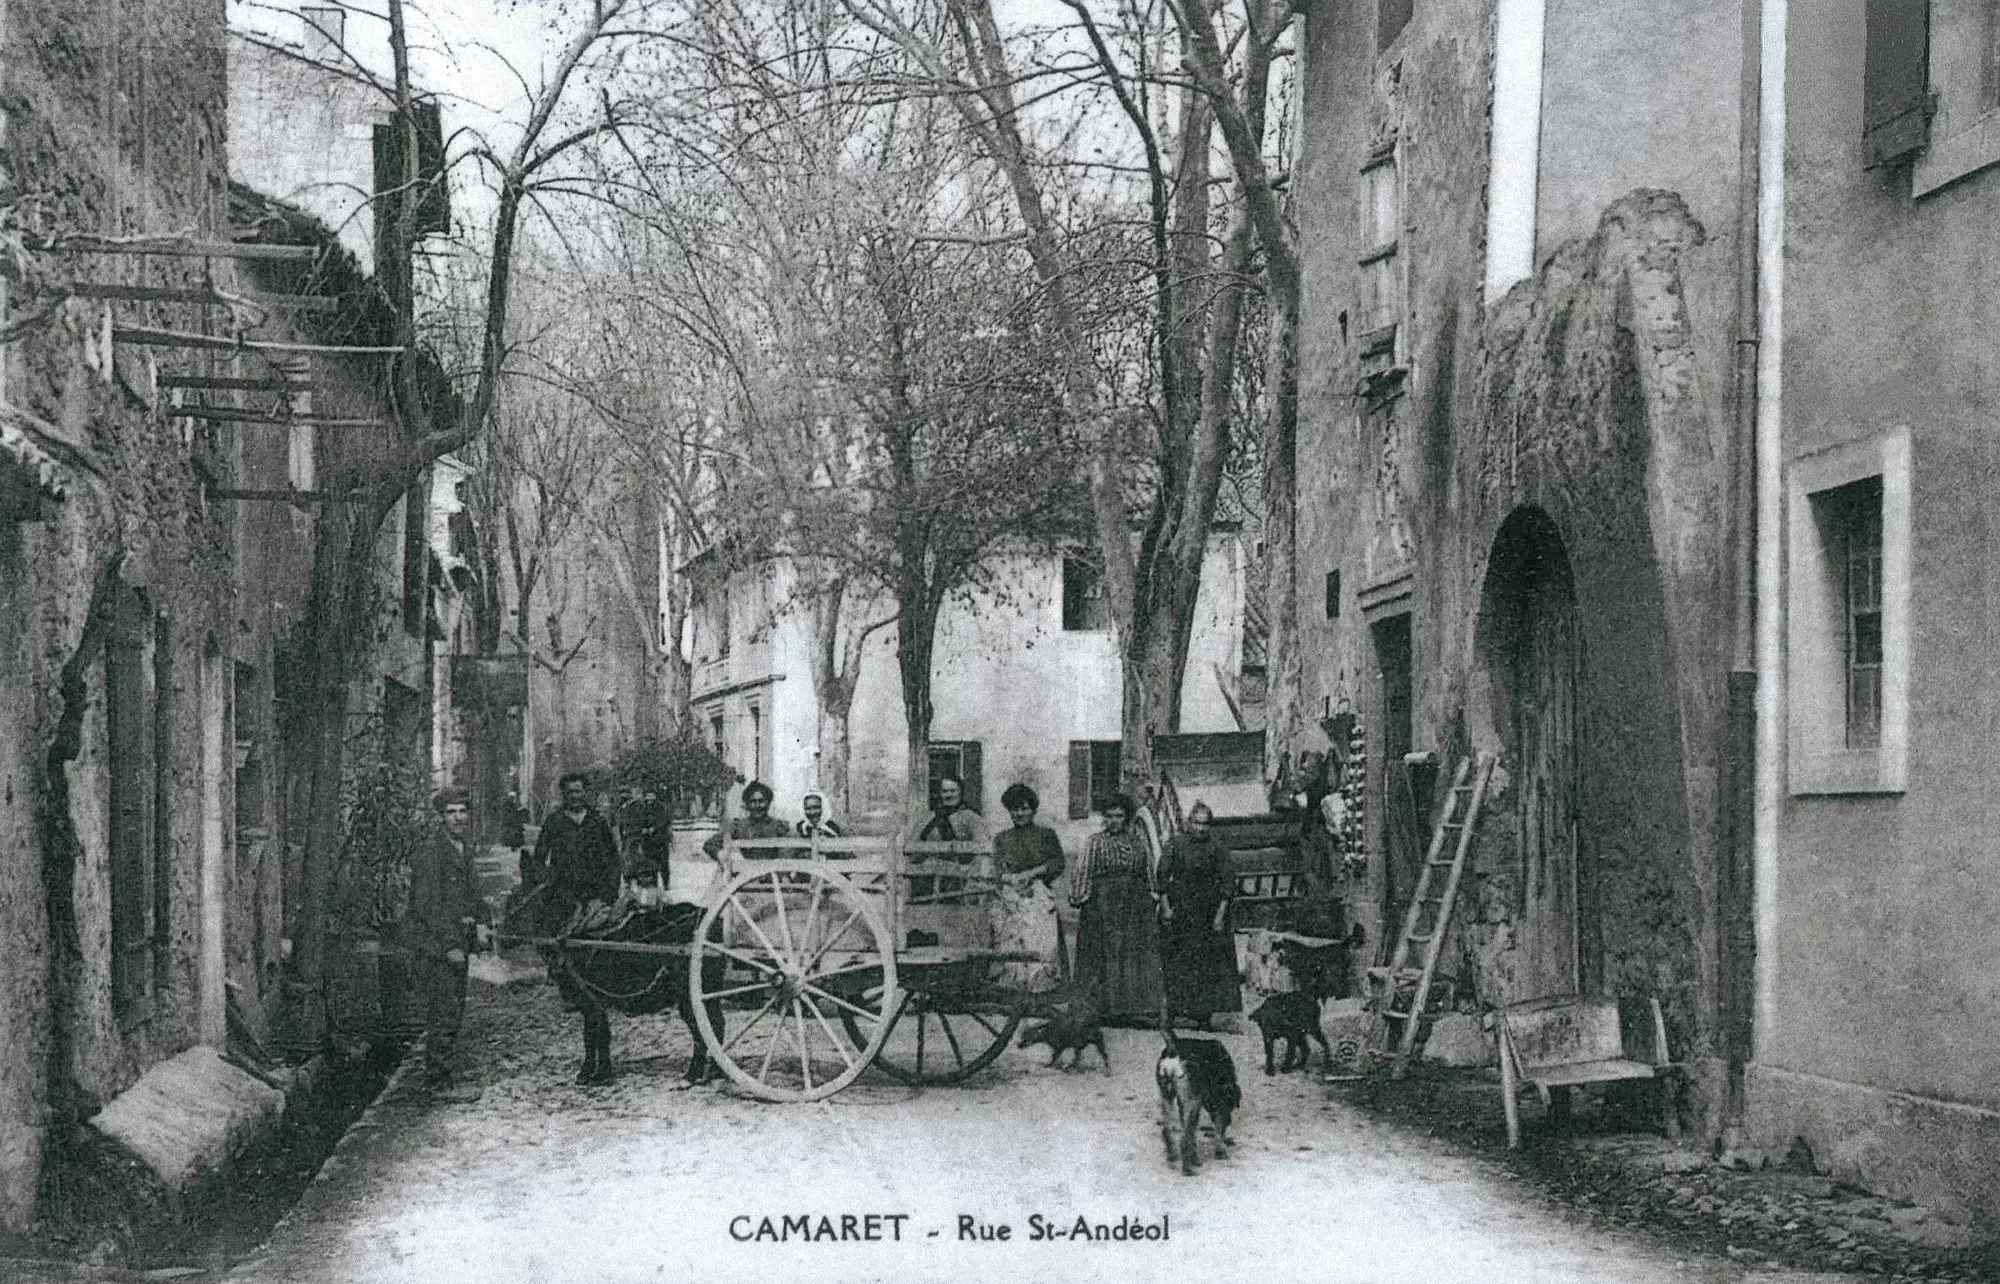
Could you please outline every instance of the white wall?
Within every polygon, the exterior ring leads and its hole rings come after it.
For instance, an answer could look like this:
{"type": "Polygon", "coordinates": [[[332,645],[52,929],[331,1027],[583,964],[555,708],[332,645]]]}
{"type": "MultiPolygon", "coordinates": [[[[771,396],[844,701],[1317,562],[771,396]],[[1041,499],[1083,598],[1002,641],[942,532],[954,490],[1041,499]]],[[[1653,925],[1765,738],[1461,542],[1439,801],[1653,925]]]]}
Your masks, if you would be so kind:
{"type": "MultiPolygon", "coordinates": [[[[977,740],[982,744],[984,814],[1000,823],[999,794],[1014,781],[1028,782],[1042,797],[1041,819],[1076,843],[1099,822],[1067,819],[1067,755],[1070,741],[1119,739],[1122,683],[1113,632],[1062,630],[1060,558],[1008,556],[994,560],[988,587],[948,603],[940,619],[933,669],[933,741],[977,740]]],[[[728,665],[699,666],[694,687],[696,716],[706,726],[707,708],[722,706],[732,761],[746,776],[749,750],[745,703],[755,698],[764,710],[777,815],[796,819],[801,795],[824,779],[824,765],[815,760],[820,734],[811,674],[809,625],[803,612],[782,609],[790,591],[782,575],[771,594],[779,608],[767,644],[748,643],[739,631],[728,665]]],[[[882,631],[866,647],[850,722],[850,803],[843,821],[877,833],[901,823],[907,775],[906,733],[893,627],[882,631]]],[[[1240,665],[1244,580],[1241,544],[1231,532],[1211,539],[1190,649],[1181,728],[1189,733],[1237,730],[1216,670],[1233,680],[1240,665]]]]}

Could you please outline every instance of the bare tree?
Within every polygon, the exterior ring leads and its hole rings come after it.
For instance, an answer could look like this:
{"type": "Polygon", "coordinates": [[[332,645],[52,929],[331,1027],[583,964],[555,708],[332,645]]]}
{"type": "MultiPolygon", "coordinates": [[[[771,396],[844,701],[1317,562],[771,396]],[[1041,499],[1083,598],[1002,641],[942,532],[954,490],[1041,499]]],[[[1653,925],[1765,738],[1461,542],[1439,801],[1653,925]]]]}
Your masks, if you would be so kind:
{"type": "Polygon", "coordinates": [[[477,145],[471,153],[492,175],[497,191],[478,310],[478,353],[465,396],[422,353],[415,265],[423,191],[440,176],[425,172],[404,0],[386,0],[393,75],[382,88],[391,106],[403,172],[378,211],[381,281],[394,315],[395,360],[391,380],[393,439],[381,453],[344,459],[323,484],[348,502],[328,506],[318,525],[306,630],[307,705],[316,711],[313,732],[299,768],[307,801],[303,830],[303,900],[294,959],[302,1036],[314,1043],[324,1029],[326,920],[341,841],[340,811],[351,681],[368,647],[373,616],[372,563],[378,534],[386,517],[437,460],[477,439],[491,418],[505,375],[515,248],[525,210],[575,185],[558,163],[589,141],[618,128],[623,119],[607,98],[601,114],[572,122],[562,114],[573,83],[597,52],[640,29],[646,0],[595,0],[572,19],[573,30],[538,87],[531,90],[518,134],[509,146],[477,145]]]}
{"type": "Polygon", "coordinates": [[[1151,736],[1179,729],[1181,694],[1203,561],[1244,402],[1237,385],[1248,308],[1260,303],[1257,275],[1266,266],[1296,283],[1295,259],[1255,258],[1271,184],[1243,180],[1219,196],[1210,158],[1218,125],[1232,149],[1259,150],[1277,40],[1254,33],[1227,105],[1181,67],[1209,57],[1226,84],[1230,71],[1220,47],[1195,48],[1184,36],[1169,67],[1159,11],[1127,0],[1105,19],[1085,0],[1065,0],[1084,51],[1083,69],[1034,42],[1008,41],[989,0],[942,0],[923,6],[876,0],[843,0],[850,12],[905,54],[910,67],[883,78],[938,94],[955,107],[978,150],[1005,178],[1039,285],[1044,324],[1062,339],[1062,393],[1068,420],[1089,446],[1094,527],[1124,665],[1124,771],[1129,780],[1149,776],[1151,736]],[[1130,128],[1135,161],[1123,167],[1143,178],[1144,265],[1152,290],[1152,338],[1146,362],[1148,439],[1136,444],[1113,411],[1122,372],[1095,367],[1080,283],[1091,275],[1083,241],[1061,222],[1064,170],[1083,167],[1070,130],[1038,150],[1026,88],[1038,99],[1060,92],[1106,97],[1130,128]]]}

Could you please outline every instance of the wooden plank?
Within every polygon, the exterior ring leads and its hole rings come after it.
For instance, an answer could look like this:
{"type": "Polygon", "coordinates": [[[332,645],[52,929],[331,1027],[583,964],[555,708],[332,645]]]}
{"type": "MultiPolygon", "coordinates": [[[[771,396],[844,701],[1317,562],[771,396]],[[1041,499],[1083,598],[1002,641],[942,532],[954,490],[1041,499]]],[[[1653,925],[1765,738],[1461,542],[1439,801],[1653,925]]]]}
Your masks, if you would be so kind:
{"type": "Polygon", "coordinates": [[[167,406],[164,412],[170,416],[222,421],[284,425],[298,424],[334,428],[391,428],[385,420],[364,418],[339,418],[229,407],[198,405],[167,406]]]}
{"type": "Polygon", "coordinates": [[[241,304],[281,307],[304,311],[335,312],[341,305],[341,299],[319,295],[273,294],[260,293],[230,296],[208,289],[101,283],[75,283],[70,288],[75,297],[146,302],[163,302],[207,306],[233,306],[241,304]]]}
{"type": "Polygon", "coordinates": [[[1527,1078],[1536,1078],[1538,1068],[1621,1059],[1623,1045],[1616,1001],[1576,998],[1561,1002],[1540,1003],[1527,1010],[1508,1009],[1503,1015],[1527,1078]]]}
{"type": "Polygon", "coordinates": [[[156,379],[161,388],[218,391],[262,391],[292,393],[305,393],[313,391],[311,379],[257,378],[226,376],[162,375],[156,379]]]}
{"type": "Polygon", "coordinates": [[[359,502],[364,496],[359,492],[343,495],[331,495],[324,492],[275,489],[211,488],[207,491],[214,498],[253,501],[274,501],[300,504],[343,503],[359,502]]]}
{"type": "Polygon", "coordinates": [[[250,340],[142,327],[113,327],[113,342],[142,346],[176,347],[220,351],[240,351],[340,355],[396,355],[402,352],[401,346],[350,346],[250,340]]]}
{"type": "Polygon", "coordinates": [[[212,258],[230,258],[239,260],[312,263],[317,260],[321,251],[315,246],[274,245],[205,241],[176,237],[128,239],[76,234],[60,238],[41,248],[49,252],[212,258]]]}

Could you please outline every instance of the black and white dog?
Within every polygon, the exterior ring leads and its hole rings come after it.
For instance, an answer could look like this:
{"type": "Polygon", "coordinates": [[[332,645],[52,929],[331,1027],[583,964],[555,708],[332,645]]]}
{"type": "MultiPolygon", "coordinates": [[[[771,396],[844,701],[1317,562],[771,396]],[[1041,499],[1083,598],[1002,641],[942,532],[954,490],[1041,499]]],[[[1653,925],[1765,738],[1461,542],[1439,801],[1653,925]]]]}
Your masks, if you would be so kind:
{"type": "Polygon", "coordinates": [[[1233,1114],[1242,1101],[1233,1061],[1222,1043],[1209,1039],[1176,1036],[1165,1013],[1161,1014],[1165,1046],[1156,1066],[1156,1082],[1160,1093],[1161,1131],[1169,1164],[1179,1161],[1183,1175],[1193,1175],[1199,1165],[1198,1130],[1199,1118],[1205,1110],[1215,1125],[1218,1158],[1227,1156],[1229,1144],[1228,1130],[1233,1114]]]}

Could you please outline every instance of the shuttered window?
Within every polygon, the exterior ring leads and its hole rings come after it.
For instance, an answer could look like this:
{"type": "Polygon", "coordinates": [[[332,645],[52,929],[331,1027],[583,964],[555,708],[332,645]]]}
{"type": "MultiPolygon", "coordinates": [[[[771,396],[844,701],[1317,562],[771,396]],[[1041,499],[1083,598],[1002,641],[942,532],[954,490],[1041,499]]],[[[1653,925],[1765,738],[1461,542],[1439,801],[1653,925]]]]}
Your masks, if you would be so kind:
{"type": "Polygon", "coordinates": [[[1900,160],[1924,149],[1931,112],[1928,71],[1929,51],[1929,0],[1867,0],[1864,76],[1864,149],[1867,167],[1872,168],[1900,160]]]}
{"type": "Polygon", "coordinates": [[[1070,819],[1083,819],[1100,810],[1119,791],[1120,763],[1120,741],[1083,741],[1069,743],[1068,772],[1068,814],[1070,819]]]}
{"type": "Polygon", "coordinates": [[[161,737],[155,721],[154,675],[149,669],[152,618],[144,592],[121,583],[104,661],[110,816],[109,840],[113,1007],[118,1017],[132,1019],[142,1017],[151,974],[158,845],[156,826],[161,778],[156,766],[161,737]]]}

